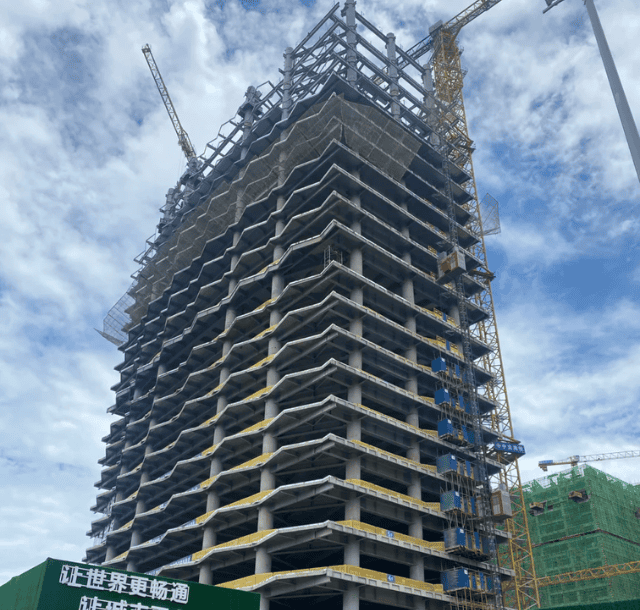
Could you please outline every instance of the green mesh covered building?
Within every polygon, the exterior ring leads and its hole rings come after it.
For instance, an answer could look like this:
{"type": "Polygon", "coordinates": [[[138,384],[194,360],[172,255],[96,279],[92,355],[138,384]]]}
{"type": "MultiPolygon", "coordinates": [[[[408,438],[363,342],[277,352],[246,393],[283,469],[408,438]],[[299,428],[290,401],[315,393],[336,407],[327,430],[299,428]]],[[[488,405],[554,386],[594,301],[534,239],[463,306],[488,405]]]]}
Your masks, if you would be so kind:
{"type": "MultiPolygon", "coordinates": [[[[579,465],[569,470],[551,475],[528,483],[523,486],[525,500],[529,510],[529,527],[538,578],[602,566],[608,566],[640,560],[640,486],[631,485],[589,466],[579,465]]],[[[542,587],[540,591],[542,608],[637,599],[640,595],[640,573],[636,573],[542,587]]]]}

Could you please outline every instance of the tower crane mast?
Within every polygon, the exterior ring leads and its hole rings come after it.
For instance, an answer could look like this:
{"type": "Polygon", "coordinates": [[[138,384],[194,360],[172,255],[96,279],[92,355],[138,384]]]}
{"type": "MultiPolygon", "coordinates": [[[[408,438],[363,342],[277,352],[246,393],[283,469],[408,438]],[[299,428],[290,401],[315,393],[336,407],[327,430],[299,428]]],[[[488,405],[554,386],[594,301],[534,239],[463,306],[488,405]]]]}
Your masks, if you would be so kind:
{"type": "MultiPolygon", "coordinates": [[[[515,442],[506,386],[491,286],[492,273],[488,272],[487,257],[480,207],[472,161],[473,143],[469,136],[463,97],[463,71],[460,58],[461,52],[456,39],[462,28],[501,2],[501,0],[477,0],[446,23],[439,22],[430,28],[429,35],[406,52],[414,61],[428,52],[432,52],[425,68],[425,81],[432,91],[442,110],[428,118],[432,125],[450,145],[448,153],[451,161],[464,168],[471,177],[468,187],[473,197],[468,206],[473,219],[472,228],[481,240],[472,250],[488,273],[480,279],[485,289],[476,296],[477,303],[490,313],[490,318],[475,325],[474,334],[492,349],[483,359],[482,367],[492,375],[492,381],[485,386],[485,394],[498,405],[487,424],[502,439],[508,442],[515,442]]],[[[503,588],[507,605],[515,606],[520,610],[540,606],[540,602],[532,547],[528,527],[528,518],[517,459],[511,460],[498,456],[505,465],[500,475],[500,483],[511,492],[513,518],[505,522],[510,538],[507,550],[499,550],[498,561],[501,566],[514,568],[516,578],[511,582],[505,582],[503,588]]],[[[406,59],[400,67],[407,64],[406,59]]]]}
{"type": "Polygon", "coordinates": [[[187,133],[182,126],[165,84],[152,54],[150,46],[147,44],[141,48],[151,72],[178,137],[178,142],[185,155],[188,160],[195,158],[197,156],[187,133]]]}

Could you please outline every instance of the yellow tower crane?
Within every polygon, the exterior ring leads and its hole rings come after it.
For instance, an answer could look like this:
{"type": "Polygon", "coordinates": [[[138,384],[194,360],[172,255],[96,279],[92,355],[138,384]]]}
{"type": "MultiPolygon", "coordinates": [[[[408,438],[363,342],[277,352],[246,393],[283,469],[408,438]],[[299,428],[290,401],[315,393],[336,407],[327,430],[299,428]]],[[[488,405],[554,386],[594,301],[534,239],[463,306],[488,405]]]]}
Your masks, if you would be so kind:
{"type": "Polygon", "coordinates": [[[178,137],[178,142],[188,161],[196,157],[196,154],[187,133],[182,126],[179,119],[152,53],[150,47],[147,43],[142,49],[144,55],[168,113],[178,137]]]}
{"type": "MultiPolygon", "coordinates": [[[[485,387],[487,395],[499,405],[492,417],[491,426],[501,440],[518,443],[514,436],[502,361],[491,286],[492,275],[488,270],[486,249],[478,195],[472,164],[473,143],[469,136],[463,98],[463,71],[460,58],[461,52],[457,42],[457,37],[463,27],[499,3],[502,0],[478,0],[446,23],[439,22],[430,28],[429,35],[407,51],[415,60],[432,50],[426,77],[431,76],[434,95],[439,102],[441,112],[433,114],[432,119],[438,123],[438,132],[451,143],[455,144],[453,161],[465,168],[472,177],[471,184],[473,199],[470,206],[475,222],[475,232],[483,238],[475,248],[474,254],[482,261],[486,273],[478,275],[478,279],[483,282],[485,289],[477,298],[480,305],[491,313],[490,319],[478,324],[474,330],[478,338],[491,347],[491,352],[484,358],[483,367],[493,375],[493,381],[485,387]]],[[[515,580],[504,584],[505,600],[520,610],[540,606],[540,601],[532,548],[528,528],[528,521],[517,460],[498,454],[494,457],[506,464],[500,474],[501,483],[510,491],[513,505],[513,519],[506,520],[506,528],[510,535],[508,550],[500,551],[498,559],[501,566],[514,568],[515,580]]]]}
{"type": "Polygon", "coordinates": [[[538,464],[541,469],[546,472],[549,466],[566,465],[576,466],[580,463],[589,462],[640,457],[640,451],[631,450],[619,452],[595,454],[582,456],[578,455],[571,456],[561,460],[541,460],[538,464]]]}

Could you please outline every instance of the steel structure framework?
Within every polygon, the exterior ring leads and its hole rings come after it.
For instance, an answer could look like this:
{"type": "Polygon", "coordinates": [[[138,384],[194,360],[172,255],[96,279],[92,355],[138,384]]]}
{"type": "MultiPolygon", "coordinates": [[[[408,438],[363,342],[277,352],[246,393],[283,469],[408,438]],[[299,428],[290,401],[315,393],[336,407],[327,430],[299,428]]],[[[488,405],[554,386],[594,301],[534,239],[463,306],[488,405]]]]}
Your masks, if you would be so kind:
{"type": "MultiPolygon", "coordinates": [[[[159,230],[148,241],[130,294],[128,333],[113,412],[121,416],[108,437],[96,511],[105,514],[91,526],[98,543],[87,551],[87,560],[220,583],[215,571],[240,576],[224,585],[260,591],[278,607],[297,595],[342,595],[344,609],[372,603],[421,608],[427,602],[461,609],[503,607],[501,588],[523,609],[538,599],[528,533],[508,520],[502,531],[493,524],[509,516],[509,493],[492,490],[491,480],[514,492],[515,511],[524,512],[516,459],[518,452],[509,412],[471,155],[472,151],[462,99],[462,69],[454,32],[440,27],[431,43],[406,53],[355,10],[355,1],[347,0],[341,14],[337,3],[295,49],[286,49],[282,81],[249,88],[236,118],[226,123],[168,196],[159,230]],[[296,290],[295,253],[316,243],[323,266],[314,286],[336,285],[333,293],[318,292],[312,303],[326,304],[309,320],[320,320],[330,310],[333,322],[308,349],[283,339],[292,320],[305,321],[289,303],[296,290]],[[314,238],[285,241],[315,223],[290,202],[333,167],[345,177],[331,178],[338,200],[334,222],[346,223],[331,240],[331,224],[314,238]],[[342,563],[273,570],[279,550],[319,539],[342,549],[342,563]],[[343,518],[284,530],[277,511],[308,494],[340,507],[343,518]],[[334,353],[321,369],[337,382],[330,393],[314,379],[281,394],[294,378],[293,361],[309,376],[311,357],[326,343],[334,353]],[[291,445],[279,440],[321,413],[333,416],[332,436],[291,445]],[[332,456],[325,467],[328,477],[311,481],[277,474],[302,463],[310,473],[322,452],[332,456]],[[382,552],[385,561],[362,564],[372,545],[391,539],[415,547],[382,552]],[[267,316],[268,325],[248,341],[244,316],[267,316]],[[410,334],[367,343],[366,336],[379,326],[410,334]],[[273,280],[265,301],[241,314],[262,293],[261,277],[273,280]],[[213,307],[210,296],[221,281],[230,295],[213,307]],[[399,285],[383,268],[397,266],[410,274],[399,285]],[[283,407],[294,395],[310,413],[301,420],[296,409],[283,407]],[[431,44],[435,54],[425,66],[416,61],[431,44]],[[256,513],[253,534],[246,531],[248,506],[256,513]],[[256,562],[250,573],[228,567],[249,560],[256,562]],[[240,303],[231,303],[249,282],[255,287],[240,303]],[[251,343],[250,353],[262,356],[247,368],[243,354],[251,343]],[[389,573],[393,562],[408,565],[406,575],[389,573]],[[347,349],[349,369],[338,367],[340,349],[347,349]],[[210,464],[210,477],[198,481],[202,460],[210,464]],[[265,243],[265,229],[274,222],[275,238],[265,243]],[[248,487],[257,492],[246,498],[232,490],[248,487]],[[443,465],[451,458],[465,464],[461,470],[443,465]],[[381,248],[379,231],[388,231],[389,245],[381,248]],[[501,544],[501,568],[490,560],[501,544]],[[467,537],[460,544],[449,541],[460,531],[467,537]],[[193,386],[197,398],[178,398],[193,386]],[[385,212],[387,199],[404,201],[385,212]],[[349,388],[341,399],[340,374],[349,388]],[[215,445],[201,445],[211,430],[215,445]],[[234,404],[243,387],[253,391],[234,404]],[[369,213],[366,199],[378,201],[369,213]]],[[[478,2],[466,18],[483,12],[498,2],[478,2]]]]}

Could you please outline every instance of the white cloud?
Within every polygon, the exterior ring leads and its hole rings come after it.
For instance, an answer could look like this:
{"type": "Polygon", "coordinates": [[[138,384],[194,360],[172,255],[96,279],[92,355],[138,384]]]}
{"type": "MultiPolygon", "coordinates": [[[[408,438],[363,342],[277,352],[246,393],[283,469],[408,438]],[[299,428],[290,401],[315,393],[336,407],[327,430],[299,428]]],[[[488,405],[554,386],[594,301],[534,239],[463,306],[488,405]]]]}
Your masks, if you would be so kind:
{"type": "MultiPolygon", "coordinates": [[[[529,449],[529,454],[520,461],[523,474],[527,478],[541,476],[536,463],[542,459],[561,459],[573,454],[586,455],[636,448],[640,426],[635,415],[640,398],[640,377],[636,374],[640,367],[640,306],[625,300],[606,310],[593,310],[580,313],[560,303],[549,301],[543,294],[531,289],[524,299],[515,299],[498,314],[503,359],[515,431],[529,449]]],[[[638,464],[628,460],[622,463],[602,462],[594,466],[608,471],[612,463],[619,475],[631,480],[638,464]]]]}

